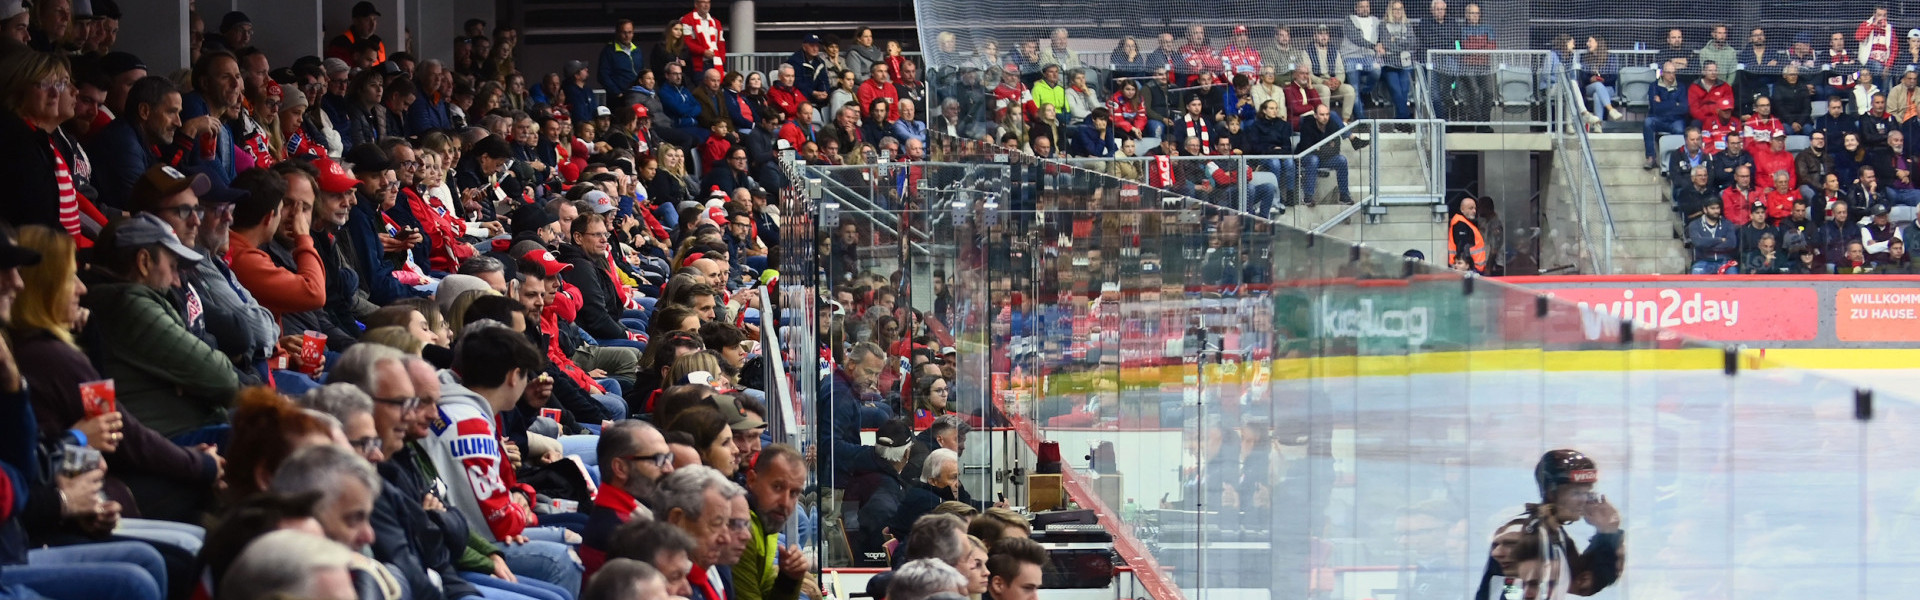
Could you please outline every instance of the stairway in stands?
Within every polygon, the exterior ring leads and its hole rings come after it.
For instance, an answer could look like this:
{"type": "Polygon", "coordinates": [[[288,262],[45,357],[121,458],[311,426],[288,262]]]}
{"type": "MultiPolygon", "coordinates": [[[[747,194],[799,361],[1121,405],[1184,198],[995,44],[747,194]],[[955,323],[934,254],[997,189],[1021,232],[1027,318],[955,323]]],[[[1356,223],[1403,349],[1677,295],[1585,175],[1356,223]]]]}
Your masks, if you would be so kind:
{"type": "Polygon", "coordinates": [[[1684,274],[1688,265],[1686,248],[1678,235],[1679,221],[1670,208],[1666,181],[1659,171],[1643,169],[1644,149],[1641,134],[1588,134],[1599,175],[1614,222],[1617,236],[1613,243],[1613,267],[1617,274],[1684,274]]]}

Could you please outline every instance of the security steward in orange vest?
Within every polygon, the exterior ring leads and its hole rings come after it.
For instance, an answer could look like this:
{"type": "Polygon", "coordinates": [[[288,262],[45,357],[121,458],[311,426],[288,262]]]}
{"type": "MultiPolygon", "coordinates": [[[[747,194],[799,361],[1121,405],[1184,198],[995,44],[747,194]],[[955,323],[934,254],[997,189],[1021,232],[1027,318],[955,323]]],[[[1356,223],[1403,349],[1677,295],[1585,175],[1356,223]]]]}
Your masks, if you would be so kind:
{"type": "Polygon", "coordinates": [[[383,42],[375,32],[381,14],[372,3],[364,0],[354,5],[352,9],[352,23],[347,30],[331,39],[326,50],[326,55],[331,58],[338,58],[352,65],[354,50],[357,44],[367,41],[378,47],[375,65],[387,60],[387,49],[383,42]]]}
{"type": "Polygon", "coordinates": [[[1484,272],[1487,262],[1487,249],[1481,229],[1474,219],[1477,214],[1477,203],[1473,198],[1467,197],[1460,200],[1458,209],[1449,220],[1449,229],[1450,249],[1447,263],[1451,266],[1465,260],[1474,272],[1484,272]]]}

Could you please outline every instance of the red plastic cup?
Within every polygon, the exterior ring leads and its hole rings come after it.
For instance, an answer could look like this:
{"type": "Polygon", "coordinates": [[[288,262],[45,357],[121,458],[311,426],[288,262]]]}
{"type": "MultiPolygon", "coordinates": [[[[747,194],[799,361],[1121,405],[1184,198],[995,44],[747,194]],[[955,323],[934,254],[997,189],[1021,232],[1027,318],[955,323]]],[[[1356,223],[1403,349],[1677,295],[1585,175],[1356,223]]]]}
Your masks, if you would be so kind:
{"type": "Polygon", "coordinates": [[[303,334],[301,354],[302,371],[312,377],[318,378],[324,365],[324,353],[327,338],[326,334],[311,330],[306,330],[303,334]]]}

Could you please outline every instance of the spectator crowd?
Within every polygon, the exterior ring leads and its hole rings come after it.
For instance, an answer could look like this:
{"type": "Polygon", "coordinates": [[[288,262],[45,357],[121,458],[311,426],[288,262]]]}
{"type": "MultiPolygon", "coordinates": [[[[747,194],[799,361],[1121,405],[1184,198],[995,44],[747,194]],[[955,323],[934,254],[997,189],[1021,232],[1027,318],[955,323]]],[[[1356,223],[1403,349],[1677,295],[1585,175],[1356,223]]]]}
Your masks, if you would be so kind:
{"type": "MultiPolygon", "coordinates": [[[[191,69],[153,74],[139,57],[115,49],[120,16],[114,2],[54,0],[0,6],[0,104],[15,117],[0,129],[12,195],[0,213],[0,405],[6,432],[0,479],[0,598],[87,598],[782,598],[821,597],[812,559],[786,531],[814,511],[798,502],[815,464],[835,464],[768,438],[771,405],[761,347],[764,288],[777,279],[782,171],[772,159],[786,113],[742,100],[740,75],[719,76],[725,44],[705,1],[672,25],[665,52],[639,53],[625,21],[597,64],[602,87],[629,91],[600,104],[582,62],[529,86],[515,66],[516,30],[470,23],[451,64],[415,58],[373,35],[382,14],[363,1],[323,56],[271,57],[251,45],[255,26],[244,12],[225,13],[212,33],[194,16],[191,69]],[[689,92],[685,72],[703,79],[689,92]]],[[[910,600],[994,593],[1031,600],[1046,553],[1025,538],[1025,520],[998,509],[972,527],[924,499],[957,496],[957,431],[930,400],[918,421],[905,411],[889,425],[922,431],[887,436],[892,495],[907,509],[886,512],[900,575],[880,593],[910,600]],[[917,482],[898,471],[930,464],[934,475],[917,482]]],[[[922,398],[944,394],[938,377],[920,377],[922,398]]]]}

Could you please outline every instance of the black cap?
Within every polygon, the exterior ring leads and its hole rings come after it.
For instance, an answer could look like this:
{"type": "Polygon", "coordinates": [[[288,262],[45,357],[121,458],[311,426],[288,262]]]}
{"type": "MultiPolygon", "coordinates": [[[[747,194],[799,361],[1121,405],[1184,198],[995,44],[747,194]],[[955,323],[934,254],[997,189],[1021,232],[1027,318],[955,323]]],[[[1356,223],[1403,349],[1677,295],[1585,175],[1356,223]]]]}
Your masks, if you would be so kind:
{"type": "Polygon", "coordinates": [[[508,216],[510,223],[510,233],[516,237],[522,232],[533,231],[557,222],[555,218],[537,205],[529,204],[513,210],[508,216]]]}
{"type": "Polygon", "coordinates": [[[881,424],[876,431],[876,444],[881,447],[894,448],[909,445],[912,441],[913,433],[910,426],[911,422],[908,417],[897,417],[881,424]]]}
{"type": "Polygon", "coordinates": [[[250,24],[251,20],[244,12],[238,11],[230,11],[224,15],[218,31],[224,32],[232,28],[242,24],[250,24]]]}
{"type": "Polygon", "coordinates": [[[150,70],[139,57],[131,53],[120,51],[115,51],[102,56],[98,64],[102,71],[111,78],[133,70],[150,70]]]}
{"type": "Polygon", "coordinates": [[[352,172],[357,173],[381,172],[392,168],[387,153],[380,149],[377,145],[369,143],[363,143],[353,147],[343,155],[342,160],[350,164],[352,172]]]}
{"type": "Polygon", "coordinates": [[[352,17],[357,19],[368,16],[383,16],[375,7],[373,3],[368,1],[363,0],[352,7],[352,17]]]}
{"type": "Polygon", "coordinates": [[[1876,204],[1871,207],[1871,214],[1874,216],[1882,216],[1890,214],[1890,210],[1885,204],[1876,204]]]}
{"type": "Polygon", "coordinates": [[[0,269],[10,269],[38,264],[42,258],[40,252],[15,245],[10,231],[0,227],[0,269]]]}
{"type": "Polygon", "coordinates": [[[122,13],[115,0],[93,0],[92,5],[92,12],[94,17],[107,19],[118,20],[122,19],[122,13]]]}

